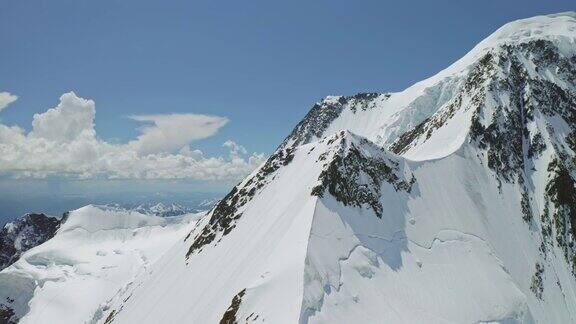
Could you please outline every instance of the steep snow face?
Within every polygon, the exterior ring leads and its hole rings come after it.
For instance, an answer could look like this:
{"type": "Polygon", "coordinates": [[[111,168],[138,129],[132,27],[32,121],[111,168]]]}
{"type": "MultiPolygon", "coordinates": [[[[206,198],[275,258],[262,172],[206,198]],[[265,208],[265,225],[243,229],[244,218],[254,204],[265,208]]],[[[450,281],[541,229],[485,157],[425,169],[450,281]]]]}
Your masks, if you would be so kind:
{"type": "Polygon", "coordinates": [[[484,166],[476,157],[477,151],[467,148],[459,153],[440,160],[418,163],[410,162],[409,166],[416,180],[410,193],[392,190],[383,191],[380,200],[384,207],[382,218],[378,219],[367,209],[346,207],[329,194],[318,202],[311,227],[305,270],[305,281],[300,323],[356,322],[423,323],[573,323],[576,318],[576,283],[572,268],[563,255],[562,249],[554,246],[545,254],[541,249],[543,240],[535,224],[526,223],[522,210],[522,192],[516,184],[498,182],[492,171],[484,166]]]}
{"type": "Polygon", "coordinates": [[[6,224],[0,232],[0,271],[16,261],[22,253],[52,238],[60,225],[60,220],[41,214],[32,214],[27,214],[12,222],[6,224]]]}
{"type": "Polygon", "coordinates": [[[194,221],[200,215],[189,215],[176,218],[164,218],[123,211],[118,209],[87,206],[69,213],[66,220],[53,238],[23,254],[19,261],[0,272],[0,309],[7,322],[34,323],[88,323],[100,321],[109,302],[122,291],[130,287],[135,277],[143,272],[171,246],[188,232],[194,221]]]}

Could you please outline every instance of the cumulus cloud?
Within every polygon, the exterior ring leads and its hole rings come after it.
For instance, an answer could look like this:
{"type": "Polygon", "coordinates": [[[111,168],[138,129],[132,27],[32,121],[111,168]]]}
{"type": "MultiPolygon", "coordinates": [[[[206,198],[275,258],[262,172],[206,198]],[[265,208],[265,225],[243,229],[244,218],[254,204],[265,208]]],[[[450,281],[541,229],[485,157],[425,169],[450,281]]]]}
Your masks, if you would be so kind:
{"type": "Polygon", "coordinates": [[[142,154],[154,153],[172,151],[181,148],[192,141],[209,137],[213,135],[228,122],[228,118],[195,114],[169,114],[167,115],[147,115],[131,116],[130,118],[137,121],[152,123],[152,126],[145,126],[141,128],[142,134],[135,140],[129,143],[135,150],[142,154]]]}
{"type": "Polygon", "coordinates": [[[51,141],[66,142],[70,142],[75,140],[79,137],[94,137],[95,133],[94,129],[95,107],[94,101],[77,97],[73,92],[64,94],[60,98],[60,103],[54,108],[52,108],[43,113],[33,115],[31,136],[43,138],[51,141]]]}
{"type": "Polygon", "coordinates": [[[0,173],[17,177],[41,178],[52,175],[74,178],[145,179],[175,179],[228,180],[241,178],[259,166],[265,159],[263,154],[249,154],[245,148],[231,140],[222,145],[230,149],[229,156],[208,157],[201,151],[190,147],[189,142],[214,135],[228,120],[222,117],[191,114],[183,114],[132,116],[132,119],[150,124],[141,128],[141,134],[134,140],[124,144],[109,143],[98,138],[94,128],[95,106],[94,101],[81,98],[72,92],[61,95],[59,104],[43,113],[34,115],[30,133],[17,126],[8,126],[0,123],[0,173]]]}
{"type": "Polygon", "coordinates": [[[9,104],[17,100],[18,98],[17,96],[12,94],[8,92],[0,92],[0,111],[7,107],[9,104]]]}

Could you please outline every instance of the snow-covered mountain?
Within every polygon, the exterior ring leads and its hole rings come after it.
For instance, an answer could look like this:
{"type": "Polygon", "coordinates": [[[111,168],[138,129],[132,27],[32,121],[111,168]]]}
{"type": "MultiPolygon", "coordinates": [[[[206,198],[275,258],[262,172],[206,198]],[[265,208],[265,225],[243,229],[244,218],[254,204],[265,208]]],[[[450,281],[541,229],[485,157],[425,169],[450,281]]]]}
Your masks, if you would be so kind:
{"type": "MultiPolygon", "coordinates": [[[[0,271],[19,259],[22,253],[52,238],[55,234],[61,223],[67,219],[69,212],[63,214],[62,219],[40,213],[28,213],[18,218],[11,222],[5,224],[0,233],[0,271]]],[[[216,199],[207,199],[198,203],[196,207],[191,207],[176,203],[151,202],[134,205],[122,205],[118,204],[98,205],[94,206],[100,209],[113,210],[119,213],[124,213],[137,212],[141,214],[162,217],[171,217],[197,213],[210,209],[218,200],[216,199]]]]}
{"type": "Polygon", "coordinates": [[[173,220],[134,213],[112,213],[91,206],[72,212],[53,239],[25,253],[20,260],[0,273],[0,315],[26,323],[38,321],[66,323],[526,323],[576,323],[576,21],[576,13],[561,13],[516,21],[503,26],[451,66],[432,77],[398,93],[331,96],[317,103],[261,167],[241,182],[209,212],[197,221],[191,216],[173,220]],[[114,254],[121,247],[124,254],[114,254]]]}
{"type": "Polygon", "coordinates": [[[192,224],[201,215],[191,214],[174,217],[161,217],[115,208],[90,205],[68,213],[54,237],[43,244],[24,253],[16,263],[0,272],[0,323],[94,323],[101,322],[104,314],[107,310],[107,303],[132,287],[134,279],[147,271],[152,264],[187,233],[192,224]]]}

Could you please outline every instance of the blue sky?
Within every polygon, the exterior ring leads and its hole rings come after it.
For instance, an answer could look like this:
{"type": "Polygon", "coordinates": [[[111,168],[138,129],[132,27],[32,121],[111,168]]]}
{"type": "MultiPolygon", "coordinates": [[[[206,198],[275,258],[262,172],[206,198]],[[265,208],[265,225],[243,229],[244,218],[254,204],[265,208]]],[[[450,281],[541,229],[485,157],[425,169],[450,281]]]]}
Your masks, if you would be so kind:
{"type": "MultiPolygon", "coordinates": [[[[128,143],[144,133],[141,126],[159,122],[155,116],[173,113],[217,116],[227,120],[207,136],[188,135],[191,150],[198,149],[206,156],[228,158],[231,147],[222,147],[223,142],[230,140],[245,147],[244,160],[254,153],[269,154],[305,114],[314,102],[327,95],[373,91],[380,92],[398,91],[437,72],[462,56],[478,42],[506,22],[531,16],[576,9],[573,1],[404,1],[395,3],[380,1],[140,1],[128,0],[104,1],[69,0],[61,1],[9,1],[2,2],[0,13],[0,90],[16,95],[18,99],[0,111],[0,123],[30,131],[33,115],[57,106],[61,95],[70,91],[95,102],[95,132],[98,139],[108,143],[128,143]]],[[[50,191],[54,178],[49,181],[34,179],[14,180],[5,174],[0,180],[0,189],[20,183],[24,192],[38,188],[37,183],[42,183],[41,190],[50,191]]],[[[225,191],[235,181],[231,178],[197,182],[192,176],[188,190],[206,190],[225,191]]],[[[89,178],[82,180],[87,193],[94,190],[89,178]]],[[[150,182],[151,190],[166,190],[166,182],[157,188],[150,182]]],[[[135,186],[128,181],[122,185],[129,189],[135,186]]],[[[76,182],[70,188],[79,188],[76,182]]]]}

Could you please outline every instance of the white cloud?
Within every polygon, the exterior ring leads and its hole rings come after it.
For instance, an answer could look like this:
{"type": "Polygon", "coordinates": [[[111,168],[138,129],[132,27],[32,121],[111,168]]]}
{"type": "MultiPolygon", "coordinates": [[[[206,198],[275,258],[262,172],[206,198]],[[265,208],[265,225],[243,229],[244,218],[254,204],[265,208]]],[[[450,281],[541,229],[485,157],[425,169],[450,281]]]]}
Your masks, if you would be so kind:
{"type": "Polygon", "coordinates": [[[94,127],[95,109],[95,105],[94,101],[77,97],[73,91],[60,96],[60,102],[57,107],[50,109],[46,112],[34,115],[32,124],[33,128],[31,135],[53,141],[69,142],[75,140],[79,137],[94,137],[95,133],[94,127]]]}
{"type": "Polygon", "coordinates": [[[236,156],[242,155],[243,154],[247,154],[247,151],[244,146],[240,145],[235,142],[231,140],[229,140],[224,143],[223,142],[223,146],[229,148],[232,154],[236,156]]]}
{"type": "Polygon", "coordinates": [[[0,111],[7,107],[9,104],[17,100],[18,98],[17,96],[12,94],[8,92],[0,92],[0,111]]]}
{"type": "Polygon", "coordinates": [[[130,116],[131,119],[142,122],[149,122],[154,125],[146,126],[141,129],[142,133],[137,139],[129,143],[135,150],[142,154],[156,153],[161,152],[169,152],[181,148],[192,141],[209,137],[213,135],[228,122],[228,118],[195,114],[170,114],[166,115],[152,115],[130,116]]]}
{"type": "Polygon", "coordinates": [[[74,178],[151,179],[182,179],[223,180],[240,179],[260,165],[265,159],[263,154],[248,154],[245,148],[229,140],[223,145],[231,150],[228,157],[206,157],[202,151],[190,148],[188,144],[192,141],[208,137],[216,133],[228,120],[222,117],[188,114],[133,116],[135,120],[154,123],[141,129],[141,135],[136,139],[125,144],[109,143],[98,138],[94,128],[95,104],[92,100],[83,99],[71,92],[61,96],[59,105],[43,113],[34,115],[32,129],[28,134],[20,127],[0,124],[0,173],[20,178],[41,178],[52,175],[74,178]]]}

